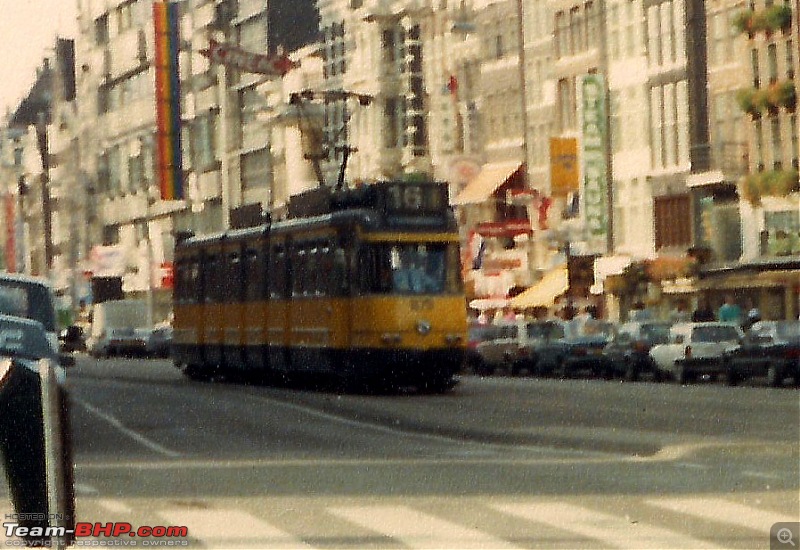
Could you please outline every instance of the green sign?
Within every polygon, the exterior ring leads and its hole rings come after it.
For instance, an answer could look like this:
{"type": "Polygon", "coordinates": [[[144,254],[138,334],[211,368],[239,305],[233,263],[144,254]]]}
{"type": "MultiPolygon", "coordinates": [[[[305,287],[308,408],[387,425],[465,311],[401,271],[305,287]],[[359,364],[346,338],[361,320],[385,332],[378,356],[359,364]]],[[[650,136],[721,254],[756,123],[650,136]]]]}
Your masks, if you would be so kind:
{"type": "Polygon", "coordinates": [[[581,79],[581,94],[582,166],[583,170],[582,189],[582,200],[589,247],[593,252],[601,253],[607,251],[608,223],[608,189],[606,155],[607,134],[605,104],[605,88],[602,75],[588,74],[581,79]]]}

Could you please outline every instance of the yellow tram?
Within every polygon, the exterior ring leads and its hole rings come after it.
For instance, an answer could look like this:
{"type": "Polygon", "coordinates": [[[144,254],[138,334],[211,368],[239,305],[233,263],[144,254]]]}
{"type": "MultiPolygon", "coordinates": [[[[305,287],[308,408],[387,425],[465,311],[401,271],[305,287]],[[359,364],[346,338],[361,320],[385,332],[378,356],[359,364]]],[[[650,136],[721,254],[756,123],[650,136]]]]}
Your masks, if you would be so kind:
{"type": "Polygon", "coordinates": [[[352,189],[334,191],[322,187],[295,198],[290,204],[288,219],[206,236],[190,236],[177,240],[175,261],[173,358],[177,367],[192,378],[208,378],[222,374],[308,380],[335,380],[360,386],[390,388],[410,385],[429,392],[451,389],[463,361],[466,336],[465,300],[460,277],[459,240],[445,184],[434,182],[381,182],[352,189]]]}

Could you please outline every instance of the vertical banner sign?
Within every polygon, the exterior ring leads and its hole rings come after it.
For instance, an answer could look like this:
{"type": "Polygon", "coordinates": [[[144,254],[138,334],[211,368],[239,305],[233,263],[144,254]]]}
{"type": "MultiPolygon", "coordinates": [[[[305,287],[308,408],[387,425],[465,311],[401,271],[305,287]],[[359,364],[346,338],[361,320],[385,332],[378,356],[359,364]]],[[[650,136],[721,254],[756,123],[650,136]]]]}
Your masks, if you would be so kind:
{"type": "Polygon", "coordinates": [[[607,135],[605,105],[605,90],[603,76],[595,74],[586,74],[581,80],[581,96],[582,164],[583,174],[582,203],[587,234],[588,246],[593,253],[604,253],[607,249],[608,225],[606,150],[607,135]]]}
{"type": "Polygon", "coordinates": [[[578,151],[577,139],[573,138],[550,138],[550,159],[551,193],[552,197],[566,197],[569,193],[573,193],[579,191],[579,174],[578,151]]]}
{"type": "Polygon", "coordinates": [[[153,3],[153,11],[155,35],[155,86],[157,137],[157,170],[162,200],[180,200],[184,199],[182,165],[180,90],[180,77],[178,61],[179,49],[179,4],[158,1],[153,3]]]}

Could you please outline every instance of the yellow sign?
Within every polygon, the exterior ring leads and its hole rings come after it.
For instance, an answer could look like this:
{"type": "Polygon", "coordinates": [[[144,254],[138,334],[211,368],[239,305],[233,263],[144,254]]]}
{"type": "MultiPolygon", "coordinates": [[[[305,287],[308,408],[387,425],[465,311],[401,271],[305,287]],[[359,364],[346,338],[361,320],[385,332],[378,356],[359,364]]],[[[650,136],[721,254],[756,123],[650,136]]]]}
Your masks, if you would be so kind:
{"type": "Polygon", "coordinates": [[[577,152],[577,139],[573,138],[550,138],[551,196],[556,197],[563,197],[572,192],[578,191],[579,187],[579,166],[577,152]]]}

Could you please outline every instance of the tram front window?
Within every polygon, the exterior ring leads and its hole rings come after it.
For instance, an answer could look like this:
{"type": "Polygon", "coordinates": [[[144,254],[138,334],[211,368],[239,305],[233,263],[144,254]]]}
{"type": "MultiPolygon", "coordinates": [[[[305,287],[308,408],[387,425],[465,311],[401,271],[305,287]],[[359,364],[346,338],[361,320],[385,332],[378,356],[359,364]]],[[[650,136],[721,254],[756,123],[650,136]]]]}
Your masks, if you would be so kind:
{"type": "Polygon", "coordinates": [[[449,247],[445,245],[417,244],[371,245],[362,250],[361,262],[362,272],[362,284],[365,290],[374,293],[421,294],[433,294],[456,291],[451,281],[454,273],[458,274],[457,265],[453,267],[449,247]]]}

